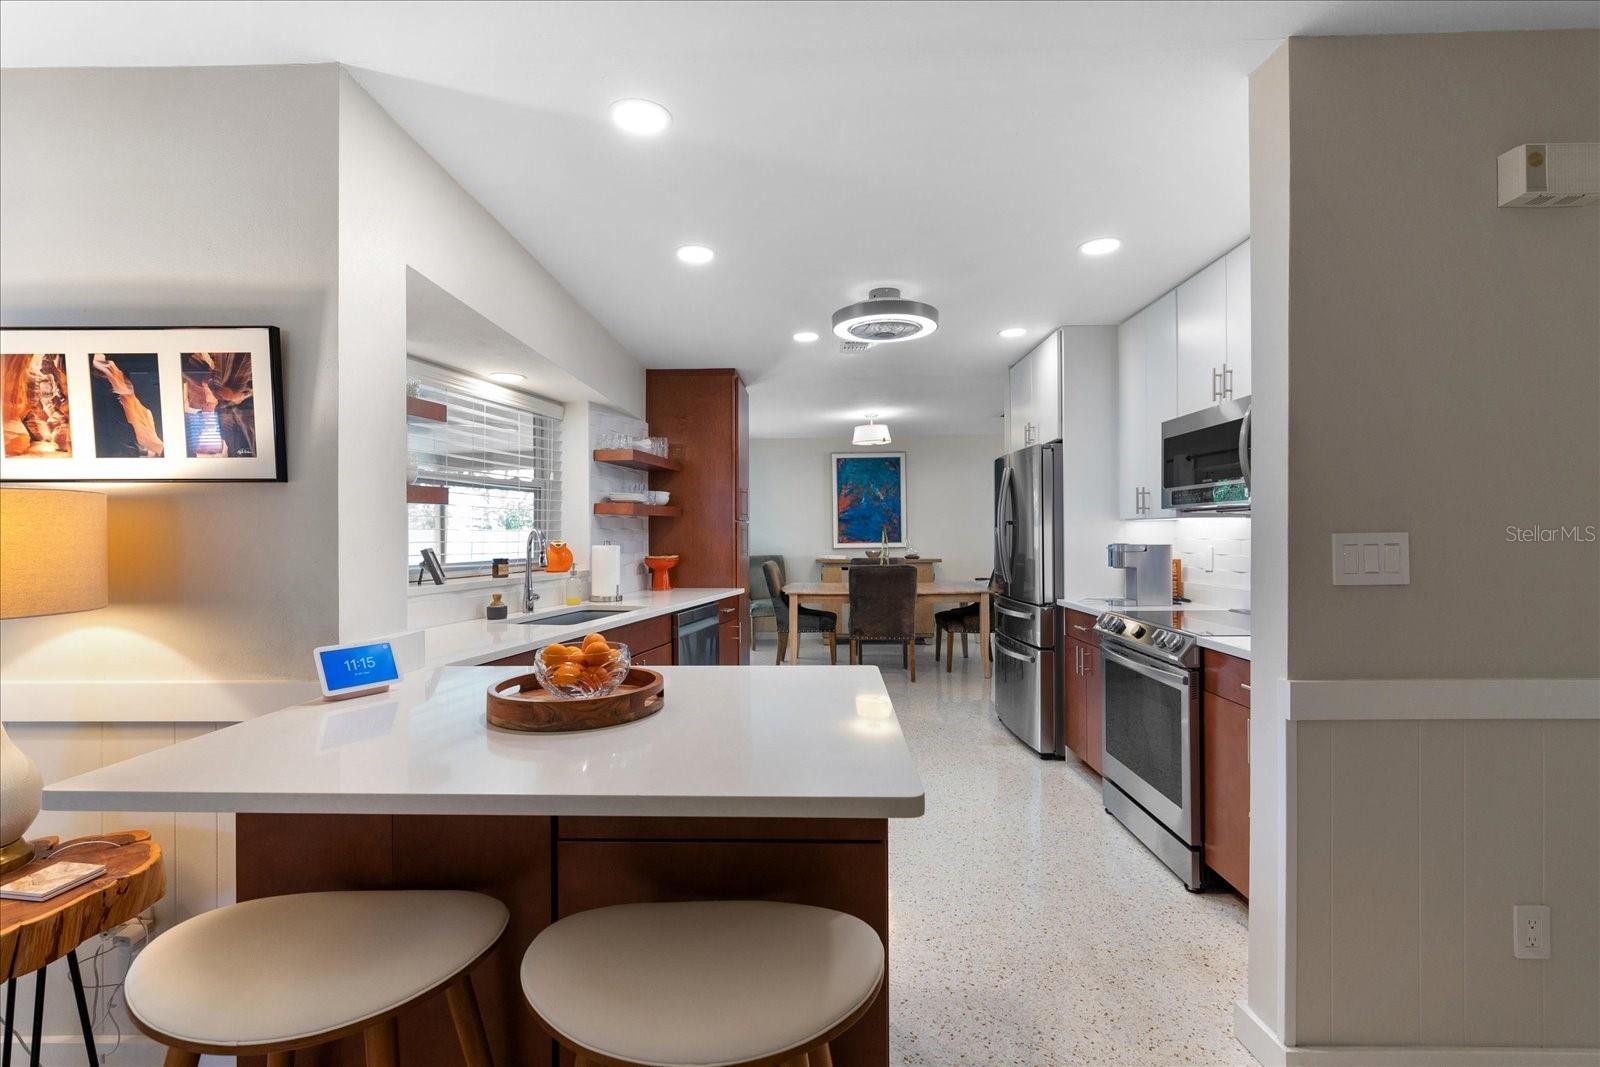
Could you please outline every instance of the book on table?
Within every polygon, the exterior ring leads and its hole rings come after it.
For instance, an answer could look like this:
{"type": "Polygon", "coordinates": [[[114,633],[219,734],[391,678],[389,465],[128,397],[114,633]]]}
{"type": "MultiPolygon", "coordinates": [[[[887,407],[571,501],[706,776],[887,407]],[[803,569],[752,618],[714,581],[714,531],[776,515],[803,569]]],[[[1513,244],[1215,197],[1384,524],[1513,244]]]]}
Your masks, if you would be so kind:
{"type": "Polygon", "coordinates": [[[37,902],[50,899],[70,889],[95,879],[108,871],[104,865],[63,861],[51,864],[0,886],[0,898],[37,902]]]}

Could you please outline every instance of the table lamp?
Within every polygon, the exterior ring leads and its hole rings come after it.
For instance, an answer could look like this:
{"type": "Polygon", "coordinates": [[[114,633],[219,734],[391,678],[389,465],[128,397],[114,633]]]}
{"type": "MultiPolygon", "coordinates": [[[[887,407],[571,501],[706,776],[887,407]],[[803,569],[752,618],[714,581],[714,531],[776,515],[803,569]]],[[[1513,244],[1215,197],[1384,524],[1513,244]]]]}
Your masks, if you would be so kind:
{"type": "MultiPolygon", "coordinates": [[[[72,490],[21,488],[0,488],[0,620],[91,610],[107,605],[106,497],[102,493],[72,490]]],[[[34,858],[33,847],[22,837],[39,813],[42,781],[35,763],[13,743],[0,722],[0,875],[25,865],[34,858]]]]}

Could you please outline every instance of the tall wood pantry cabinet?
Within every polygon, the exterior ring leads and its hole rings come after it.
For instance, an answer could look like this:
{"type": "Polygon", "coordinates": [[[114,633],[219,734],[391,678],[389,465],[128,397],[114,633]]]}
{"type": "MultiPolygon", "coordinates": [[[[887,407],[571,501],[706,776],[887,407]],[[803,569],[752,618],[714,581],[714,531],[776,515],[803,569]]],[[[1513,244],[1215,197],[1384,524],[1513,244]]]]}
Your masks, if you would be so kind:
{"type": "MultiPolygon", "coordinates": [[[[671,457],[681,463],[682,470],[652,475],[652,488],[671,492],[670,505],[682,510],[678,516],[650,520],[650,551],[654,554],[678,554],[681,559],[670,575],[675,585],[685,587],[747,587],[749,550],[749,439],[747,391],[734,369],[654,369],[646,371],[646,418],[652,435],[667,437],[671,457]]],[[[738,651],[736,660],[724,646],[723,662],[748,663],[749,604],[747,595],[741,597],[737,628],[723,627],[722,644],[733,637],[738,651]]]]}

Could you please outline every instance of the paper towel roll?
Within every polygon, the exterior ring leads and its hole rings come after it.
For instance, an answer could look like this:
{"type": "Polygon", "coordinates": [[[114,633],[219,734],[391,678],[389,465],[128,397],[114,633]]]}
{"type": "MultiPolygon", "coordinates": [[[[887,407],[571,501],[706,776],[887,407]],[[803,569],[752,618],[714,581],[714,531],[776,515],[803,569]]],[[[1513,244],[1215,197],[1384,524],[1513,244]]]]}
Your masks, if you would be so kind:
{"type": "Polygon", "coordinates": [[[598,544],[591,547],[591,599],[600,602],[621,600],[621,565],[620,546],[613,544],[598,544]]]}

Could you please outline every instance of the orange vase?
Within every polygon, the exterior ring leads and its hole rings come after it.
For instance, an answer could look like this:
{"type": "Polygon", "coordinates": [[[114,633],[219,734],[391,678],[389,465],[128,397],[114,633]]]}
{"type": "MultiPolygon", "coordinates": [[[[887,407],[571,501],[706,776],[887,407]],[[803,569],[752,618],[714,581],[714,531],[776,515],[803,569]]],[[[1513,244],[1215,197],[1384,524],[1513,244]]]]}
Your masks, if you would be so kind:
{"type": "Polygon", "coordinates": [[[571,570],[574,560],[572,551],[566,542],[561,540],[550,541],[547,547],[547,560],[546,569],[547,573],[564,573],[571,570]]]}

